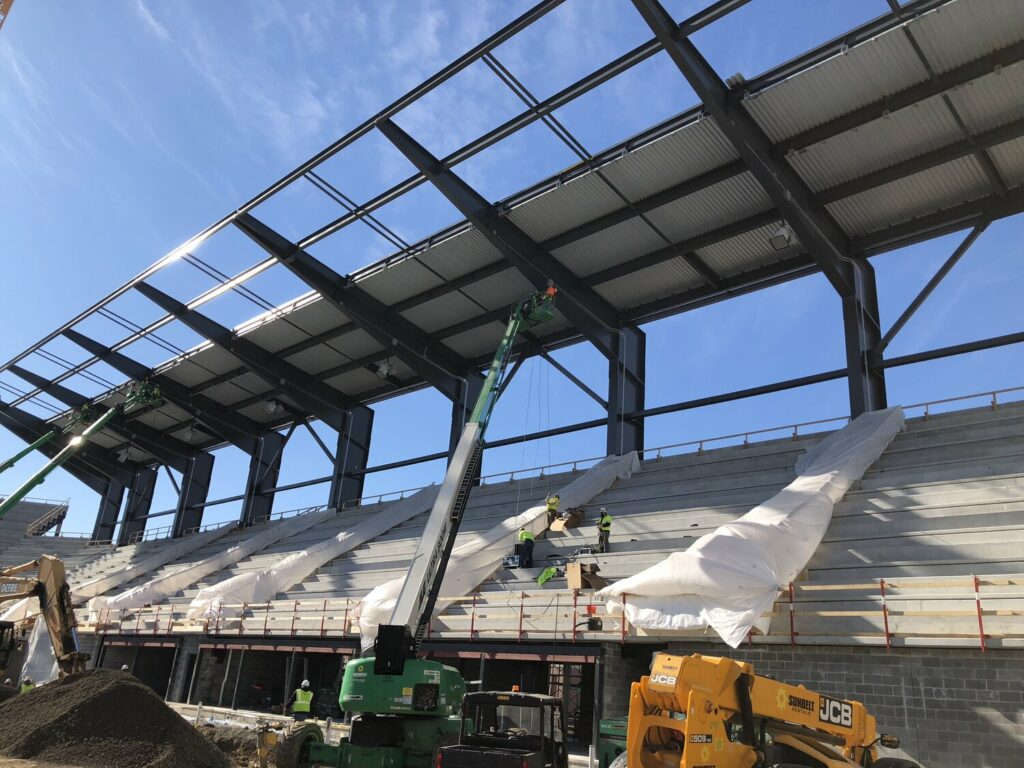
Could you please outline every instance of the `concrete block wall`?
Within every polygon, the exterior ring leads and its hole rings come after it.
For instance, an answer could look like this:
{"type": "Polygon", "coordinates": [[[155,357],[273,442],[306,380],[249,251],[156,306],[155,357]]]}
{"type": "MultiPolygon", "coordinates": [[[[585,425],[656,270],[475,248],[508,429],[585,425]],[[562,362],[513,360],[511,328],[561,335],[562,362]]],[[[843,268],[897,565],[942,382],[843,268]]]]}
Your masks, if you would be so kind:
{"type": "MultiPolygon", "coordinates": [[[[720,645],[672,644],[667,651],[682,654],[698,653],[725,656],[752,663],[755,671],[835,697],[861,701],[876,718],[879,731],[898,735],[902,742],[901,755],[919,762],[925,768],[1018,768],[1024,764],[1024,651],[923,648],[886,650],[882,648],[806,646],[744,646],[735,650],[720,645]]],[[[649,658],[640,658],[627,646],[625,659],[619,646],[609,645],[605,648],[604,718],[626,715],[630,684],[648,671],[649,658]]]]}

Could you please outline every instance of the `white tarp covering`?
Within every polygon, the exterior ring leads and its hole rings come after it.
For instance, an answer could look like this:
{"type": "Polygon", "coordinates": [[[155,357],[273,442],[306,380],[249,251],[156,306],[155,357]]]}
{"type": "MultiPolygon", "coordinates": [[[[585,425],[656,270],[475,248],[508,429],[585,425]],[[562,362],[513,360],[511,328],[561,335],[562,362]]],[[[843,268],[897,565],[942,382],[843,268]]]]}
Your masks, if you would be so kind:
{"type": "Polygon", "coordinates": [[[398,501],[360,523],[306,549],[289,555],[269,568],[243,573],[201,590],[191,602],[187,614],[191,620],[218,615],[222,610],[222,606],[261,603],[271,600],[277,594],[300,582],[328,562],[418,515],[430,510],[439,490],[438,486],[429,486],[406,498],[398,501]]]}
{"type": "MultiPolygon", "coordinates": [[[[81,604],[92,598],[109,591],[138,577],[146,574],[222,537],[234,529],[234,525],[226,525],[172,541],[146,550],[147,554],[125,567],[111,572],[101,577],[82,584],[71,583],[71,598],[76,605],[81,604]]],[[[17,602],[1,616],[0,620],[20,622],[37,613],[38,601],[26,599],[17,602]]]]}
{"type": "MultiPolygon", "coordinates": [[[[459,537],[453,550],[445,574],[440,592],[441,597],[462,597],[475,589],[499,567],[517,539],[519,528],[525,527],[536,535],[543,533],[548,527],[545,503],[509,517],[486,532],[459,537]]],[[[558,492],[562,509],[585,505],[619,479],[627,479],[641,468],[636,451],[623,456],[611,456],[604,459],[558,492]]],[[[363,650],[371,649],[379,625],[388,623],[405,578],[399,577],[378,586],[365,596],[352,614],[358,619],[363,650]]]]}
{"type": "Polygon", "coordinates": [[[336,515],[333,509],[325,508],[306,512],[293,518],[284,520],[212,556],[161,577],[156,578],[113,596],[100,596],[92,598],[89,603],[90,618],[96,621],[103,610],[131,609],[156,604],[218,571],[285,538],[295,535],[336,515]]]}
{"type": "Polygon", "coordinates": [[[780,587],[794,580],[805,567],[825,535],[835,505],[878,458],[904,425],[903,409],[893,408],[861,415],[844,428],[834,432],[800,458],[796,466],[797,478],[778,494],[736,520],[700,538],[685,551],[674,553],[663,561],[601,590],[596,596],[606,600],[609,612],[621,612],[624,594],[627,618],[634,626],[645,629],[684,630],[711,626],[731,647],[739,646],[753,626],[766,633],[769,619],[762,615],[771,608],[780,587]]]}

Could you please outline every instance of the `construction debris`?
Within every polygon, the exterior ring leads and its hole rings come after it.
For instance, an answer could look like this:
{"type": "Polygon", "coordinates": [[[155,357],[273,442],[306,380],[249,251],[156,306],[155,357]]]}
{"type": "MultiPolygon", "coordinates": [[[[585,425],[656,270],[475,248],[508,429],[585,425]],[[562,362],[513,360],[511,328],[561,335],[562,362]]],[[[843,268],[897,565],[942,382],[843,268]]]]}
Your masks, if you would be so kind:
{"type": "Polygon", "coordinates": [[[231,761],[214,745],[165,704],[155,693],[128,674],[103,670],[91,670],[69,676],[9,700],[0,705],[0,755],[16,758],[29,758],[48,763],[95,768],[231,768],[231,761]]]}

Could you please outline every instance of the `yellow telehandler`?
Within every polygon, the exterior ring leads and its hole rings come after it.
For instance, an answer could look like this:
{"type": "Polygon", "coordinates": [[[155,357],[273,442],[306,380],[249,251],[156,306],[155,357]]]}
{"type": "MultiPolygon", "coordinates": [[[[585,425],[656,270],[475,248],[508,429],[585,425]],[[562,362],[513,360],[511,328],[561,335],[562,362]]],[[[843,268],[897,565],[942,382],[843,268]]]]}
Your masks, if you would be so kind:
{"type": "Polygon", "coordinates": [[[628,719],[626,751],[613,762],[611,768],[919,768],[914,762],[900,758],[878,757],[876,746],[899,748],[898,737],[877,734],[875,720],[859,702],[833,698],[755,674],[751,664],[718,657],[656,653],[649,674],[632,684],[628,719]]]}

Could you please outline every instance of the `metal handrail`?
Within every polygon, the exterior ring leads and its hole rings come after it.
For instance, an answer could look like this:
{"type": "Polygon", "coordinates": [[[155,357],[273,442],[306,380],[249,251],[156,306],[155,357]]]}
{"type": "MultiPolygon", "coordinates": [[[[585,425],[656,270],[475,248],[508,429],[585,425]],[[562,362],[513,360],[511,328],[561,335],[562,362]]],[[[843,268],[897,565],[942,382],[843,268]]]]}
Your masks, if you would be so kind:
{"type": "Polygon", "coordinates": [[[32,536],[47,532],[45,531],[49,529],[48,523],[57,518],[68,513],[70,499],[58,502],[45,513],[30,523],[26,528],[26,535],[32,536]]]}

